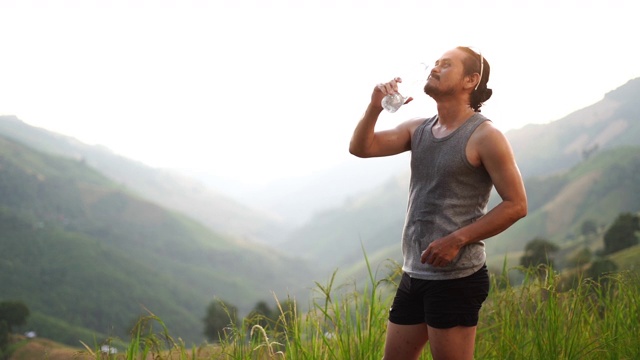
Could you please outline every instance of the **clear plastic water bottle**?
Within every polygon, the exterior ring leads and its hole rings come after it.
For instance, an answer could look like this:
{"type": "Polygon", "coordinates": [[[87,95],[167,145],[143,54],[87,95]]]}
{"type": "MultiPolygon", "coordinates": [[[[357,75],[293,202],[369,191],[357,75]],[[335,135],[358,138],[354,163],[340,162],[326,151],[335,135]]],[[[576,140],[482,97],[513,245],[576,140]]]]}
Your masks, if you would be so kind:
{"type": "MultiPolygon", "coordinates": [[[[403,85],[404,91],[415,92],[422,89],[427,80],[429,72],[429,66],[424,62],[416,66],[412,70],[407,79],[406,85],[403,85]]],[[[388,112],[393,113],[397,111],[409,98],[409,96],[404,96],[399,93],[385,95],[381,103],[382,107],[388,112]]]]}
{"type": "Polygon", "coordinates": [[[403,96],[399,93],[390,94],[385,96],[382,100],[381,104],[384,109],[389,112],[392,113],[396,112],[407,100],[409,98],[403,96]]]}

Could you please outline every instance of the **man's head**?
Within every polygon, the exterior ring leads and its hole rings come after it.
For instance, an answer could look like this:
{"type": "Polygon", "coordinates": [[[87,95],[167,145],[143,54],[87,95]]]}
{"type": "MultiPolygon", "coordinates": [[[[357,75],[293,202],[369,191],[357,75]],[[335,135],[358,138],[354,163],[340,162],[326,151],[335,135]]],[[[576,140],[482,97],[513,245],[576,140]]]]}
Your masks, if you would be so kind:
{"type": "Polygon", "coordinates": [[[445,97],[461,94],[468,94],[469,105],[478,112],[483,103],[490,98],[492,94],[492,90],[487,88],[490,72],[490,67],[488,61],[482,55],[467,47],[458,47],[445,53],[441,58],[437,60],[427,83],[424,88],[425,93],[433,98],[437,101],[445,97]]]}

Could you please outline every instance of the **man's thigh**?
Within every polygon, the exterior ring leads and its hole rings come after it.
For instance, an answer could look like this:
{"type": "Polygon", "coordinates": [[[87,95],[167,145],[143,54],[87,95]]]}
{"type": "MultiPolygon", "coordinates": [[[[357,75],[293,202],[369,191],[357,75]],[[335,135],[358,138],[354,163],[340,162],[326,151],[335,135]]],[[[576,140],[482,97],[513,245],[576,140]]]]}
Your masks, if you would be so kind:
{"type": "Polygon", "coordinates": [[[409,360],[418,359],[424,347],[429,339],[427,326],[425,323],[412,325],[401,325],[388,322],[385,346],[384,360],[409,360]]]}
{"type": "Polygon", "coordinates": [[[434,360],[446,359],[447,360],[473,360],[474,354],[476,331],[477,326],[460,326],[444,329],[435,328],[428,326],[428,335],[431,353],[434,360]]]}

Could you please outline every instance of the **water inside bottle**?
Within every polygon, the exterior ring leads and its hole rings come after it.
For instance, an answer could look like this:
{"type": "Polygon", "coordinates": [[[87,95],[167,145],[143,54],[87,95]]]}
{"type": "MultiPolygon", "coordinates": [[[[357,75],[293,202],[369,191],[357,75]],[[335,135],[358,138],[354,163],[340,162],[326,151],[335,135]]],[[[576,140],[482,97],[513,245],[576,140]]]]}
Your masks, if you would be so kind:
{"type": "Polygon", "coordinates": [[[406,100],[401,94],[397,93],[393,94],[390,94],[384,97],[381,103],[384,109],[392,113],[396,112],[404,103],[406,100]]]}

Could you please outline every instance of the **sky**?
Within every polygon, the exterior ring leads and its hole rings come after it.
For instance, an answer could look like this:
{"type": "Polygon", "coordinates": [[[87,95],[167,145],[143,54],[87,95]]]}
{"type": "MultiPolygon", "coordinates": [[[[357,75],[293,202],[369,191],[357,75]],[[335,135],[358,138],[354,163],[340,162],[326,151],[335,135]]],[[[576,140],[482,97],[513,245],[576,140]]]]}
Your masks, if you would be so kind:
{"type": "MultiPolygon", "coordinates": [[[[415,69],[422,63],[432,64],[440,55],[459,44],[478,48],[492,65],[489,86],[494,94],[481,110],[504,132],[530,124],[554,121],[602,99],[603,95],[640,75],[637,19],[638,1],[509,1],[297,0],[239,0],[227,1],[111,0],[0,0],[0,115],[14,115],[29,124],[75,138],[90,145],[102,144],[116,153],[151,166],[218,176],[227,180],[250,184],[264,184],[285,178],[307,176],[354,159],[348,152],[349,137],[368,103],[373,87],[396,76],[415,77],[415,69]]],[[[434,115],[435,103],[419,91],[415,101],[393,114],[383,113],[377,128],[392,127],[412,117],[434,115]]]]}

